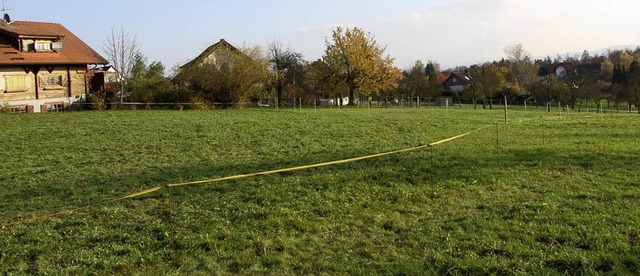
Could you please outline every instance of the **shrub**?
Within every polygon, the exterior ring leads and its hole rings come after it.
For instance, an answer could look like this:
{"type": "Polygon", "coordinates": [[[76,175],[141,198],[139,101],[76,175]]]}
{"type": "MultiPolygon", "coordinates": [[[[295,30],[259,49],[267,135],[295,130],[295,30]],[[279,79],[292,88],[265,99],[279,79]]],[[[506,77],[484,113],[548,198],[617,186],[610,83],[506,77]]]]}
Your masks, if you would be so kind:
{"type": "Polygon", "coordinates": [[[105,110],[106,108],[106,104],[104,95],[96,94],[94,94],[90,96],[90,101],[94,110],[105,110]]]}
{"type": "Polygon", "coordinates": [[[209,109],[209,104],[207,100],[203,97],[200,95],[195,95],[190,98],[191,109],[196,110],[205,110],[209,109]]]}
{"type": "Polygon", "coordinates": [[[6,102],[4,103],[0,103],[0,113],[9,113],[11,112],[10,105],[6,102]]]}

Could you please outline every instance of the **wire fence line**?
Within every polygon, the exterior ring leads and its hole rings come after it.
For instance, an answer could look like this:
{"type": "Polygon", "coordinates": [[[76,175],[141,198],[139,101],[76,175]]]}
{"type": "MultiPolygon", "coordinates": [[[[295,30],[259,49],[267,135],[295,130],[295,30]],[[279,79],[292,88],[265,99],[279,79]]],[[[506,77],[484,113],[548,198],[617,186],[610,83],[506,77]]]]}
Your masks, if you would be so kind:
{"type": "MultiPolygon", "coordinates": [[[[433,108],[438,109],[502,109],[505,102],[499,99],[484,102],[482,101],[460,100],[453,101],[453,97],[446,101],[433,100],[420,102],[407,98],[396,102],[392,101],[380,101],[376,100],[366,101],[358,101],[354,106],[333,104],[322,104],[322,102],[317,101],[298,103],[289,103],[285,102],[283,105],[267,104],[260,102],[244,102],[240,103],[224,102],[111,102],[104,103],[107,109],[175,109],[179,110],[186,109],[210,109],[239,107],[250,108],[269,108],[273,109],[288,108],[298,109],[337,108],[347,108],[351,107],[364,108],[420,108],[429,109],[433,108]]],[[[616,113],[620,114],[629,113],[639,113],[638,107],[628,104],[617,104],[613,103],[596,105],[595,103],[574,105],[566,102],[540,103],[533,102],[528,104],[521,102],[512,102],[508,104],[510,109],[525,110],[542,110],[566,112],[587,113],[616,113]]],[[[73,105],[77,109],[91,109],[96,104],[89,102],[74,102],[73,105]]]]}

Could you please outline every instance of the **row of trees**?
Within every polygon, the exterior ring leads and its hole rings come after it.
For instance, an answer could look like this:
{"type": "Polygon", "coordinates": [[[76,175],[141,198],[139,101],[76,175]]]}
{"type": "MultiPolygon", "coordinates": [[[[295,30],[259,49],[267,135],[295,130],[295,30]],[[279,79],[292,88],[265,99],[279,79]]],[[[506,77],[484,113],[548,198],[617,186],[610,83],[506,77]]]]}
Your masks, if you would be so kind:
{"type": "MultiPolygon", "coordinates": [[[[640,83],[640,48],[633,50],[613,50],[601,55],[592,57],[585,51],[580,58],[567,57],[562,62],[568,66],[576,66],[572,72],[559,76],[553,73],[541,76],[535,79],[526,86],[526,92],[535,100],[543,99],[547,104],[547,109],[551,108],[548,103],[552,101],[563,102],[579,110],[584,104],[593,103],[601,110],[603,101],[614,103],[617,109],[623,102],[630,109],[639,104],[638,98],[640,94],[637,88],[640,83]]],[[[548,61],[537,60],[536,65],[546,65],[548,61]]]]}
{"type": "Polygon", "coordinates": [[[291,98],[305,99],[306,102],[323,98],[341,99],[348,95],[350,104],[356,103],[353,99],[378,95],[381,91],[394,90],[402,76],[401,70],[393,66],[393,58],[384,54],[385,48],[378,45],[372,35],[358,28],[348,29],[338,27],[326,42],[327,49],[323,58],[312,62],[304,62],[302,54],[283,47],[282,43],[275,41],[270,43],[266,51],[259,47],[248,47],[218,50],[215,62],[206,62],[175,68],[172,79],[164,78],[164,66],[158,62],[149,63],[137,48],[137,43],[129,41],[136,38],[121,31],[112,33],[103,49],[118,71],[124,75],[120,84],[121,93],[113,93],[130,101],[141,102],[201,102],[234,106],[274,99],[275,104],[284,105],[291,98]],[[123,61],[130,53],[134,53],[131,63],[123,61]]]}
{"type": "Polygon", "coordinates": [[[424,66],[421,61],[417,61],[412,69],[406,71],[399,87],[395,92],[418,100],[422,97],[434,97],[444,95],[472,101],[476,108],[478,102],[482,102],[484,108],[492,108],[493,99],[501,99],[506,95],[511,101],[517,100],[521,103],[544,103],[549,111],[551,102],[563,103],[579,110],[585,104],[596,104],[600,110],[603,101],[614,104],[618,109],[621,103],[627,103],[628,109],[640,105],[640,48],[633,50],[613,50],[598,56],[592,56],[586,51],[579,57],[561,57],[532,60],[529,53],[524,50],[521,44],[505,47],[507,59],[448,70],[469,78],[468,84],[463,91],[447,91],[438,86],[431,86],[431,65],[424,66]],[[561,65],[570,72],[559,76],[554,72],[546,72],[547,66],[552,64],[561,65]]]}
{"type": "Polygon", "coordinates": [[[468,86],[463,91],[445,91],[442,86],[442,76],[438,63],[429,60],[426,65],[419,59],[412,68],[402,71],[393,66],[393,58],[385,54],[385,48],[378,45],[373,36],[359,28],[347,28],[337,27],[325,41],[326,49],[322,59],[310,62],[304,60],[302,54],[286,48],[278,41],[271,42],[265,50],[259,47],[248,47],[229,49],[217,54],[216,62],[197,64],[174,69],[173,78],[165,78],[165,67],[159,62],[148,63],[137,47],[134,37],[122,32],[113,32],[103,48],[115,67],[123,74],[120,95],[130,101],[140,102],[201,103],[237,106],[256,102],[283,105],[296,99],[301,100],[308,104],[324,99],[340,100],[347,96],[351,105],[356,104],[357,99],[410,98],[416,102],[418,107],[422,101],[444,95],[472,101],[475,107],[480,102],[485,107],[493,108],[491,99],[506,96],[526,102],[544,101],[548,104],[552,101],[562,101],[579,108],[586,102],[600,103],[605,99],[612,103],[626,102],[630,105],[640,105],[640,49],[611,51],[604,55],[591,57],[586,50],[581,57],[558,57],[554,59],[533,60],[520,44],[508,46],[504,50],[507,59],[448,70],[454,71],[469,78],[468,86]],[[539,67],[560,62],[567,64],[597,64],[602,69],[597,72],[573,72],[565,77],[558,77],[554,73],[539,75],[539,67]],[[133,62],[126,61],[133,53],[133,62]]]}

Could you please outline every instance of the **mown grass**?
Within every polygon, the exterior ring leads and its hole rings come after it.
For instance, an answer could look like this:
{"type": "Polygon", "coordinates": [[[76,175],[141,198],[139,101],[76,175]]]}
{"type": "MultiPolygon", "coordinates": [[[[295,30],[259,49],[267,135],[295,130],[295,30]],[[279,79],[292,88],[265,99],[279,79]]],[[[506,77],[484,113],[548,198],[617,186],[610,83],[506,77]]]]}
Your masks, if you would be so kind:
{"type": "Polygon", "coordinates": [[[636,273],[640,266],[640,206],[639,117],[634,115],[512,111],[509,125],[502,124],[500,110],[385,109],[251,110],[89,112],[1,116],[0,224],[51,213],[171,183],[207,179],[342,159],[422,145],[487,126],[464,138],[425,149],[329,167],[170,189],[69,214],[0,229],[0,274],[225,274],[229,273],[308,274],[545,274],[636,273]],[[172,257],[169,192],[174,225],[175,266],[172,257]]]}

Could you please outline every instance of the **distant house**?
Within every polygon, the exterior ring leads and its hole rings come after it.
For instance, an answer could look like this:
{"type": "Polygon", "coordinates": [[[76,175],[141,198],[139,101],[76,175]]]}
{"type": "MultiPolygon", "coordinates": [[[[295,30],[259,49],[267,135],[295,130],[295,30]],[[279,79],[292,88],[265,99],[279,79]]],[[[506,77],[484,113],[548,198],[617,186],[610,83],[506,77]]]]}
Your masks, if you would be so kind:
{"type": "Polygon", "coordinates": [[[470,81],[470,77],[465,74],[461,73],[457,73],[453,72],[455,73],[451,73],[449,77],[445,80],[443,84],[444,88],[449,90],[450,91],[461,91],[463,90],[469,85],[470,81]]]}
{"type": "Polygon", "coordinates": [[[563,78],[569,76],[587,74],[599,74],[601,71],[601,65],[596,63],[586,64],[579,64],[577,65],[571,62],[565,62],[563,63],[557,63],[544,65],[540,66],[538,74],[541,77],[553,74],[559,78],[563,78]]]}
{"type": "Polygon", "coordinates": [[[444,72],[437,75],[437,77],[436,81],[437,85],[442,86],[443,86],[445,81],[450,77],[451,73],[444,72]]]}
{"type": "Polygon", "coordinates": [[[228,42],[224,38],[206,49],[195,58],[180,67],[180,72],[174,77],[172,81],[175,85],[188,87],[195,90],[204,92],[203,96],[207,102],[216,107],[231,107],[249,104],[253,100],[260,101],[260,99],[250,97],[254,95],[250,93],[261,89],[266,90],[264,82],[258,82],[257,71],[250,71],[254,69],[266,71],[267,65],[258,59],[254,59],[248,54],[240,50],[228,42]],[[255,81],[251,87],[243,85],[249,83],[246,81],[255,81]]]}
{"type": "Polygon", "coordinates": [[[539,70],[538,75],[542,77],[545,76],[553,74],[560,78],[567,77],[565,76],[575,74],[575,66],[573,63],[567,62],[565,63],[557,63],[544,65],[539,68],[539,70]]]}
{"type": "Polygon", "coordinates": [[[235,53],[245,55],[243,53],[224,39],[221,39],[220,41],[205,49],[199,56],[180,67],[183,68],[206,63],[211,64],[215,64],[221,66],[225,64],[229,64],[231,61],[230,53],[235,53]]]}
{"type": "MultiPolygon", "coordinates": [[[[220,39],[220,41],[212,45],[206,49],[200,54],[197,57],[181,66],[180,65],[180,70],[204,64],[213,64],[219,67],[227,65],[232,65],[232,54],[239,54],[243,56],[247,56],[244,53],[228,42],[224,39],[220,39]]],[[[174,77],[173,82],[178,83],[182,76],[182,72],[180,72],[174,77]]]]}
{"type": "Polygon", "coordinates": [[[38,112],[55,111],[64,109],[87,94],[90,80],[87,69],[89,64],[108,64],[106,60],[61,24],[54,23],[0,20],[0,104],[8,104],[14,112],[38,112]]]}

